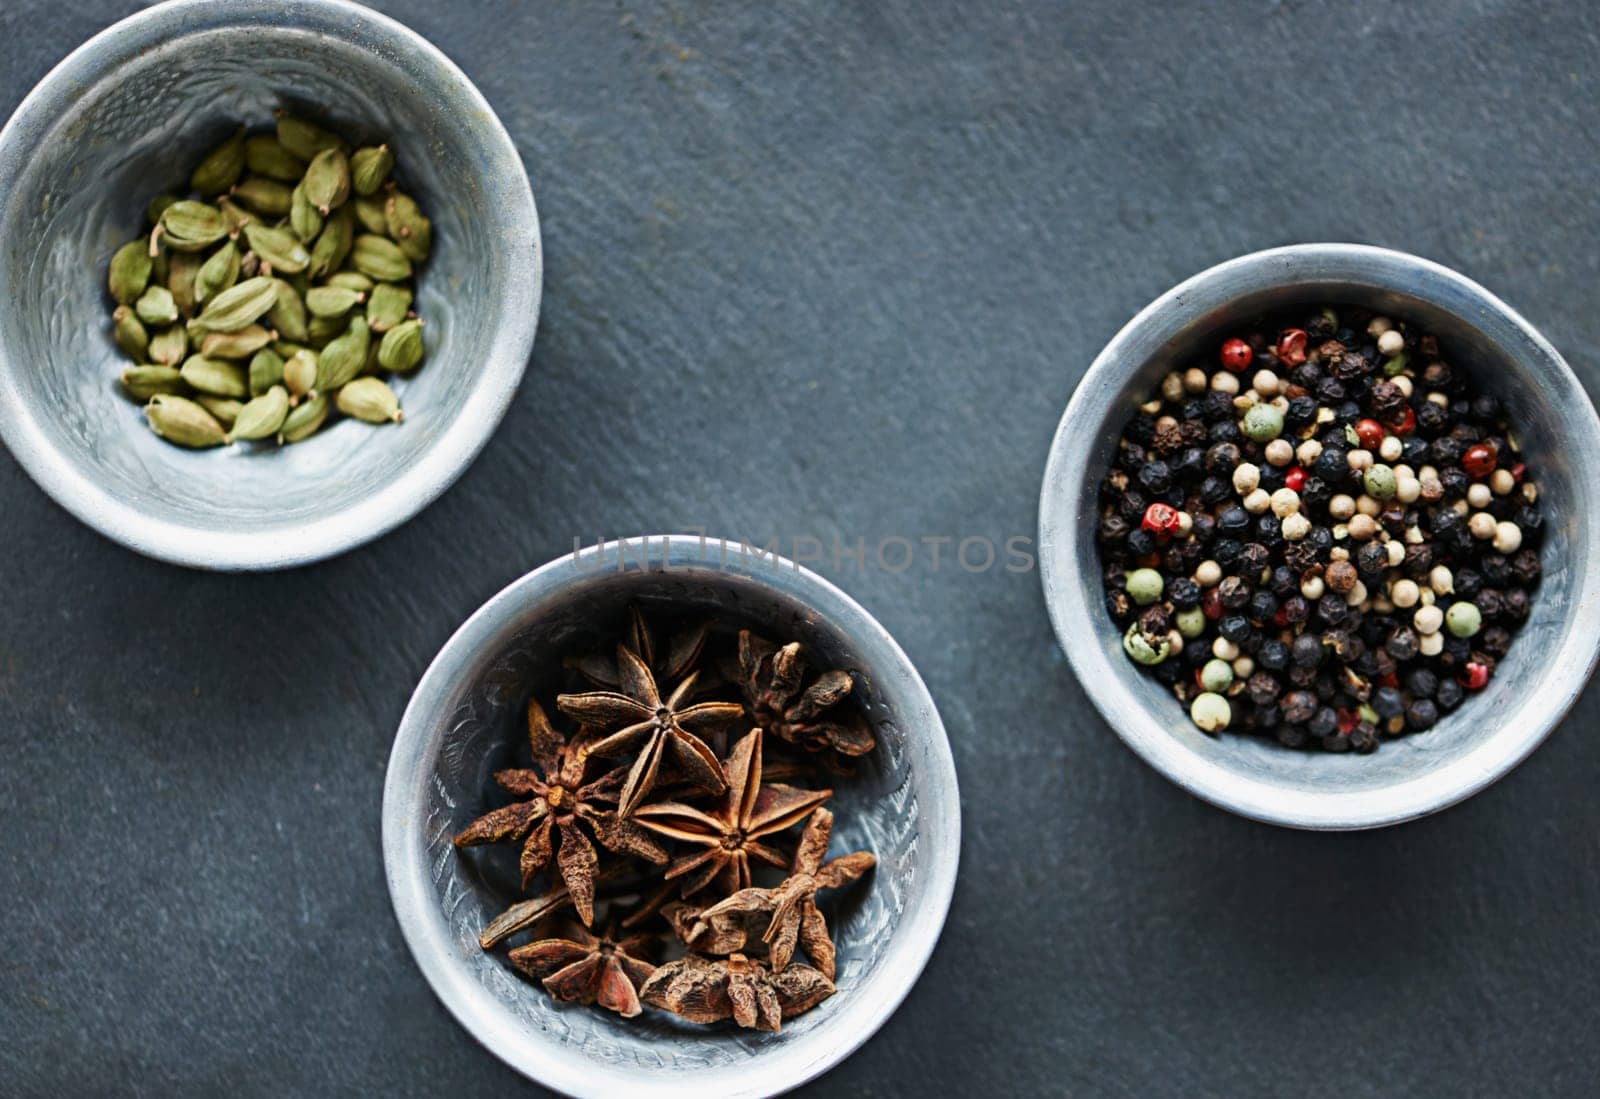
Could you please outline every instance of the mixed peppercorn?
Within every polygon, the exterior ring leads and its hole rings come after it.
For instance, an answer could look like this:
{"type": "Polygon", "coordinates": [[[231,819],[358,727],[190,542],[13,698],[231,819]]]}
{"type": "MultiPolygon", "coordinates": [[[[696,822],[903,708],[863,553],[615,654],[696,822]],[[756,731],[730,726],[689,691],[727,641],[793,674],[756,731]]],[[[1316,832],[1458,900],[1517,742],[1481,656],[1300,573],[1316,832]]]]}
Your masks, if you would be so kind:
{"type": "Polygon", "coordinates": [[[1226,728],[1274,737],[1286,746],[1372,752],[1382,738],[1425,730],[1487,683],[1527,614],[1540,575],[1538,490],[1523,466],[1500,404],[1442,359],[1435,337],[1367,311],[1325,308],[1283,326],[1267,326],[1224,339],[1213,361],[1172,372],[1127,424],[1102,487],[1098,527],[1109,613],[1124,631],[1123,650],[1187,703],[1193,722],[1210,733],[1226,728]]]}

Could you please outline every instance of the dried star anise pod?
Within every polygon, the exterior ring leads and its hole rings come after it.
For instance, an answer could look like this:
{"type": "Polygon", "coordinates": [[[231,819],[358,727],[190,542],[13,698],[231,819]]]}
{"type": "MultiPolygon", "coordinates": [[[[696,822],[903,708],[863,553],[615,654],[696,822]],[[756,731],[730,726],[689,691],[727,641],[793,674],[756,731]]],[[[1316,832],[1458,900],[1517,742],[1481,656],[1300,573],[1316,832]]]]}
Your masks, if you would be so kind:
{"type": "Polygon", "coordinates": [[[493,777],[505,790],[530,798],[499,808],[473,821],[453,841],[456,848],[524,840],[519,865],[524,887],[555,856],[562,878],[585,925],[592,923],[595,880],[599,857],[585,830],[605,848],[659,863],[667,862],[667,852],[639,826],[624,819],[607,804],[615,799],[621,769],[585,785],[584,770],[592,746],[583,735],[570,742],[554,728],[535,699],[529,701],[527,721],[534,768],[502,770],[493,777]]]}
{"type": "Polygon", "coordinates": [[[763,964],[737,953],[724,960],[711,960],[692,954],[658,968],[640,990],[641,1000],[693,1022],[708,1024],[732,1017],[741,1027],[778,1032],[782,1019],[799,1015],[834,993],[835,985],[810,965],[794,964],[775,974],[763,964]]]}
{"type": "MultiPolygon", "coordinates": [[[[628,608],[628,625],[623,645],[639,656],[658,682],[679,682],[694,668],[703,653],[710,631],[710,622],[700,621],[672,634],[664,648],[658,648],[654,634],[644,614],[635,605],[628,608]]],[[[585,656],[567,659],[566,664],[597,685],[612,689],[618,688],[622,682],[617,662],[610,653],[596,652],[585,656]]]]}
{"type": "Polygon", "coordinates": [[[618,812],[624,819],[634,813],[643,797],[653,788],[665,754],[670,750],[675,765],[691,783],[719,794],[728,785],[714,753],[696,733],[721,728],[745,716],[739,703],[710,702],[688,705],[698,677],[690,673],[663,702],[651,670],[640,657],[624,645],[618,645],[617,662],[621,690],[559,695],[556,702],[562,711],[586,725],[610,734],[590,745],[593,755],[611,756],[637,748],[638,753],[622,788],[618,812]]]}
{"type": "Polygon", "coordinates": [[[654,972],[655,967],[638,956],[653,937],[639,934],[616,941],[609,932],[601,937],[576,924],[567,925],[564,936],[538,940],[512,950],[508,956],[521,971],[540,981],[555,1000],[599,1005],[628,1018],[642,1012],[638,990],[654,972]]]}
{"type": "Polygon", "coordinates": [[[846,757],[859,757],[873,750],[875,739],[862,715],[852,707],[843,706],[854,686],[849,674],[841,670],[826,671],[805,688],[806,668],[798,641],[779,647],[745,629],[739,632],[736,680],[744,695],[752,722],[782,740],[812,752],[835,751],[846,757]]]}
{"type": "Polygon", "coordinates": [[[713,814],[679,802],[662,802],[640,807],[634,816],[639,824],[659,834],[703,849],[673,860],[665,875],[670,881],[697,871],[685,884],[682,895],[691,896],[716,881],[724,895],[751,886],[751,859],[782,867],[787,863],[780,853],[759,840],[795,825],[831,795],[831,790],[812,791],[778,784],[762,784],[762,732],[754,729],[736,744],[724,764],[728,788],[721,805],[713,814]]]}
{"type": "Polygon", "coordinates": [[[752,917],[769,917],[762,939],[768,946],[771,969],[781,971],[790,963],[797,940],[819,972],[832,981],[835,976],[835,951],[824,916],[814,900],[818,890],[836,888],[854,881],[875,865],[875,856],[862,850],[824,862],[833,820],[831,812],[819,807],[811,814],[799,842],[788,878],[775,888],[745,888],[702,912],[697,920],[686,929],[674,922],[675,929],[691,949],[711,954],[726,954],[745,949],[752,917]]]}

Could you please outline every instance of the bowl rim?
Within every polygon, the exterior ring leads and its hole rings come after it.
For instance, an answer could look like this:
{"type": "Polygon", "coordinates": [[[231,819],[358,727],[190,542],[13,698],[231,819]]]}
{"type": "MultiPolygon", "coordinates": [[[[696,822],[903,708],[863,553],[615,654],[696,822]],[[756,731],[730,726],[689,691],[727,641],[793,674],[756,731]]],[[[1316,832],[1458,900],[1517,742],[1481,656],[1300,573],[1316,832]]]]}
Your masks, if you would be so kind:
{"type": "MultiPolygon", "coordinates": [[[[505,290],[507,308],[462,409],[448,430],[388,483],[330,515],[259,532],[208,529],[153,517],[91,480],[23,410],[12,377],[16,368],[0,340],[0,436],[20,465],[47,495],[92,529],[147,556],[178,565],[224,571],[258,571],[292,567],[337,555],[381,536],[417,515],[454,483],[487,444],[513,400],[531,354],[542,296],[543,260],[537,209],[525,168],[507,131],[484,97],[457,65],[419,34],[390,17],[347,0],[231,0],[168,0],[125,17],[83,42],[39,80],[0,131],[0,211],[12,203],[16,175],[39,141],[96,77],[179,35],[230,29],[257,29],[263,23],[348,31],[352,26],[439,71],[458,97],[463,112],[474,116],[515,209],[525,234],[500,241],[512,259],[505,290]]],[[[384,55],[369,51],[377,64],[393,65],[384,55]]]]}
{"type": "MultiPolygon", "coordinates": [[[[952,899],[960,858],[960,797],[953,757],[938,708],[914,664],[885,628],[862,606],[827,579],[783,556],[768,553],[759,567],[732,566],[705,556],[707,543],[736,544],[700,535],[647,535],[584,546],[582,553],[615,554],[619,544],[663,551],[643,569],[628,568],[636,576],[672,571],[733,575],[803,604],[836,625],[854,646],[882,655],[898,688],[908,691],[919,710],[915,738],[924,742],[918,765],[932,765],[929,787],[948,789],[949,813],[927,816],[922,843],[941,855],[917,866],[924,893],[915,907],[908,906],[874,984],[840,1003],[849,1025],[841,1028],[849,1037],[817,1050],[807,1037],[762,1053],[763,1072],[751,1072],[752,1061],[714,1071],[715,1093],[729,1098],[768,1096],[800,1086],[827,1071],[866,1042],[898,1008],[921,975],[941,935],[952,899]],[[724,1072],[738,1072],[738,1079],[723,1079],[724,1072]]],[[[526,1040],[499,1000],[463,971],[457,960],[459,950],[441,917],[413,809],[433,769],[426,753],[439,706],[478,650],[500,642],[524,609],[556,596],[593,575],[568,553],[549,561],[507,585],[475,611],[451,636],[425,671],[401,719],[387,766],[382,809],[382,848],[391,901],[406,944],[432,990],[464,1029],[504,1062],[528,1078],[569,1095],[602,1097],[617,1094],[618,1078],[587,1058],[526,1040]]],[[[685,1073],[680,1080],[647,1085],[627,1081],[636,1094],[696,1096],[707,1094],[705,1073],[685,1073]]]]}
{"type": "MultiPolygon", "coordinates": [[[[1271,248],[1224,261],[1181,282],[1144,307],[1103,348],[1076,387],[1054,435],[1041,485],[1039,524],[1041,582],[1053,629],[1077,678],[1104,720],[1137,755],[1179,786],[1211,804],[1261,822],[1309,830],[1354,830],[1381,827],[1425,816],[1458,803],[1497,781],[1533,752],[1573,706],[1600,658],[1600,631],[1570,633],[1567,658],[1552,661],[1541,694],[1517,709],[1518,722],[1506,721],[1476,749],[1426,775],[1379,789],[1296,791],[1228,770],[1183,746],[1134,694],[1102,644],[1102,629],[1084,629],[1084,623],[1101,623],[1104,608],[1087,600],[1079,577],[1083,568],[1073,536],[1081,519],[1076,509],[1091,453],[1126,376],[1149,360],[1127,365],[1126,354],[1155,331],[1157,344],[1173,336],[1190,318],[1225,308],[1242,297],[1289,283],[1342,283],[1390,288],[1436,301],[1442,293],[1425,289],[1430,281],[1480,309],[1471,322],[1523,341],[1525,369],[1546,372],[1553,387],[1588,420],[1590,435],[1600,438],[1600,421],[1580,382],[1554,347],[1516,311],[1473,280],[1441,264],[1403,252],[1362,244],[1316,243],[1271,248]]],[[[1582,609],[1600,599],[1600,569],[1590,567],[1569,606],[1582,609]]],[[[1588,516],[1589,545],[1600,545],[1600,518],[1588,516]]]]}

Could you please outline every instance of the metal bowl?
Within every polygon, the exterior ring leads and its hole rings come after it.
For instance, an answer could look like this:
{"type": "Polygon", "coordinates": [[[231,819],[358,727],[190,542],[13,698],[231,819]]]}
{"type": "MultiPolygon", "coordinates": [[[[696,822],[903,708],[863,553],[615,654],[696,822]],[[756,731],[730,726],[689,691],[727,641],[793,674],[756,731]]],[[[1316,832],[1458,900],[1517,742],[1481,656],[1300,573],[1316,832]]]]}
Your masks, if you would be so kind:
{"type": "Polygon", "coordinates": [[[765,1096],[797,1086],[846,1057],[889,1017],[917,979],[942,929],[957,873],[960,811],[953,762],[934,701],[903,651],[866,611],[827,581],[783,558],[742,553],[736,545],[688,536],[663,536],[588,547],[530,572],[490,600],[455,633],[424,675],[403,717],[389,762],[383,806],[383,846],[391,895],[406,941],[435,992],[468,1031],[524,1075],[571,1095],[765,1096]],[[493,771],[507,765],[525,736],[526,699],[546,690],[563,657],[598,647],[616,636],[629,603],[702,613],[806,644],[817,664],[848,669],[879,741],[854,778],[835,784],[833,852],[869,848],[879,859],[874,875],[844,895],[830,919],[838,944],[838,992],[811,1011],[786,1022],[778,1034],[691,1025],[655,1010],[626,1021],[598,1008],[559,1004],[476,941],[485,924],[519,898],[513,873],[502,882],[451,848],[451,837],[490,804],[493,771]]]}
{"type": "Polygon", "coordinates": [[[1600,605],[1600,482],[1591,474],[1600,458],[1600,423],[1582,387],[1555,349],[1518,314],[1474,282],[1438,264],[1394,251],[1356,245],[1318,244],[1275,248],[1226,262],[1177,285],[1138,314],[1100,353],[1077,388],[1055,436],[1042,486],[1040,528],[1042,580],[1053,627],[1079,679],[1105,720],[1134,751],[1181,787],[1219,806],[1265,822],[1309,829],[1360,829],[1419,817],[1460,801],[1491,784],[1532,752],[1573,704],[1595,665],[1600,634],[1581,608],[1600,605]],[[1096,492],[1127,417],[1172,367],[1209,355],[1232,323],[1291,305],[1323,301],[1371,307],[1418,323],[1438,335],[1444,357],[1505,402],[1540,494],[1547,530],[1541,553],[1545,572],[1528,620],[1488,686],[1428,732],[1385,743],[1370,757],[1291,751],[1262,738],[1229,734],[1212,738],[1193,726],[1172,694],[1126,659],[1105,605],[1095,534],[1096,492]]]}
{"type": "Polygon", "coordinates": [[[423,508],[453,482],[486,442],[513,397],[531,349],[541,297],[541,255],[537,213],[519,155],[491,109],[459,69],[424,39],[385,16],[343,0],[179,0],[139,12],[89,40],[47,75],[23,102],[0,136],[0,438],[41,487],[85,523],[141,552],[179,564],[218,569],[266,569],[299,564],[341,552],[391,529],[423,508]],[[156,438],[117,382],[123,358],[110,339],[106,268],[112,250],[147,229],[143,210],[160,190],[183,190],[195,159],[239,123],[266,124],[280,105],[301,109],[356,139],[382,137],[398,147],[397,177],[435,220],[435,248],[418,281],[418,310],[428,321],[428,356],[421,370],[399,384],[407,422],[378,428],[345,421],[282,451],[245,446],[188,452],[156,438]]]}

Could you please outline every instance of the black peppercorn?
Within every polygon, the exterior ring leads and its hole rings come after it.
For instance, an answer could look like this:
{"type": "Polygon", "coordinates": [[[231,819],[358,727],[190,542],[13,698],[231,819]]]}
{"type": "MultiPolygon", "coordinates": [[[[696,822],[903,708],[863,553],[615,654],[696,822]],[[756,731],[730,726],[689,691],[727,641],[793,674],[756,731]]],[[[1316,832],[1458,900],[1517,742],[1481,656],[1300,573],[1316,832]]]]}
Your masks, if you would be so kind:
{"type": "Polygon", "coordinates": [[[1250,634],[1253,628],[1247,618],[1242,615],[1229,615],[1223,617],[1218,624],[1219,633],[1227,640],[1236,643],[1244,641],[1250,634]]]}
{"type": "Polygon", "coordinates": [[[1419,653],[1419,637],[1411,628],[1402,626],[1395,629],[1385,643],[1385,651],[1396,661],[1404,662],[1413,658],[1419,653]]]}
{"type": "Polygon", "coordinates": [[[1401,716],[1405,709],[1405,704],[1402,694],[1398,689],[1391,687],[1381,687],[1372,693],[1371,704],[1380,716],[1386,719],[1401,716]]]}
{"type": "Polygon", "coordinates": [[[1314,464],[1316,475],[1335,485],[1349,478],[1350,471],[1346,450],[1335,447],[1325,447],[1314,464]]]}
{"type": "Polygon", "coordinates": [[[1258,590],[1252,596],[1249,602],[1249,617],[1259,622],[1269,621],[1277,612],[1279,605],[1278,599],[1267,590],[1258,590]]]}
{"type": "Polygon", "coordinates": [[[1106,595],[1106,606],[1113,620],[1120,624],[1125,624],[1131,616],[1135,605],[1124,590],[1109,590],[1106,595]]]}
{"type": "Polygon", "coordinates": [[[1436,704],[1445,711],[1453,710],[1463,700],[1465,692],[1463,687],[1453,679],[1445,679],[1440,681],[1435,697],[1436,704]]]}
{"type": "Polygon", "coordinates": [[[1362,576],[1372,578],[1381,576],[1388,563],[1388,554],[1384,545],[1376,542],[1366,542],[1356,554],[1356,566],[1362,576]]]}
{"type": "Polygon", "coordinates": [[[1370,723],[1362,721],[1351,732],[1349,736],[1351,749],[1362,754],[1368,754],[1376,750],[1379,742],[1376,727],[1370,723]]]}
{"type": "Polygon", "coordinates": [[[1247,682],[1247,692],[1252,702],[1259,706],[1265,706],[1274,702],[1278,697],[1282,688],[1277,678],[1266,672],[1256,671],[1247,682]]]}
{"type": "Polygon", "coordinates": [[[1434,701],[1427,699],[1416,699],[1405,711],[1406,724],[1409,728],[1417,730],[1425,730],[1432,727],[1438,721],[1438,710],[1434,701]]]}
{"type": "Polygon", "coordinates": [[[1263,668],[1273,671],[1282,670],[1287,664],[1289,660],[1289,647],[1280,640],[1276,639],[1266,639],[1257,654],[1256,660],[1263,668]]]}
{"type": "Polygon", "coordinates": [[[1291,658],[1297,667],[1313,668],[1322,661],[1324,650],[1320,640],[1317,636],[1307,633],[1296,638],[1291,646],[1291,658]]]}
{"type": "Polygon", "coordinates": [[[1130,531],[1126,540],[1128,551],[1134,557],[1143,557],[1155,551],[1156,547],[1156,537],[1150,532],[1141,528],[1130,531]]]}
{"type": "Polygon", "coordinates": [[[1318,703],[1315,694],[1301,689],[1284,694],[1281,705],[1281,713],[1283,721],[1298,725],[1309,721],[1316,711],[1318,703]]]}
{"type": "Polygon", "coordinates": [[[1406,689],[1414,696],[1420,698],[1430,698],[1434,696],[1439,686],[1438,677],[1432,672],[1423,668],[1418,668],[1409,672],[1405,680],[1406,689]]]}
{"type": "Polygon", "coordinates": [[[1147,491],[1153,493],[1160,493],[1166,491],[1171,485],[1171,474],[1170,469],[1164,461],[1157,459],[1147,462],[1138,472],[1136,476],[1141,486],[1147,491]]]}
{"type": "Polygon", "coordinates": [[[1194,607],[1199,604],[1202,593],[1199,585],[1187,577],[1180,577],[1173,580],[1167,586],[1167,596],[1177,610],[1186,610],[1194,607]]]}

